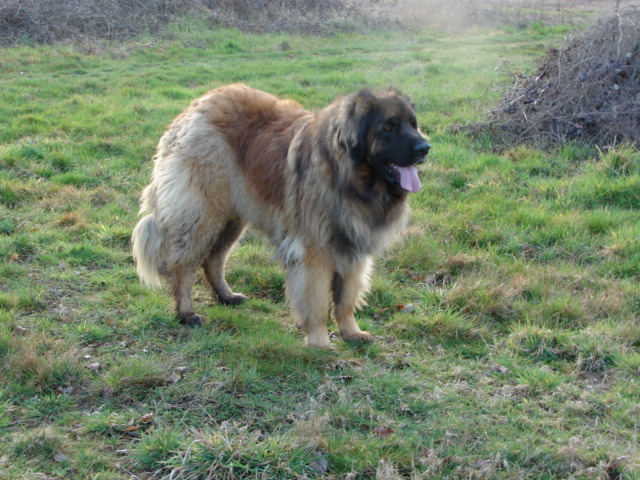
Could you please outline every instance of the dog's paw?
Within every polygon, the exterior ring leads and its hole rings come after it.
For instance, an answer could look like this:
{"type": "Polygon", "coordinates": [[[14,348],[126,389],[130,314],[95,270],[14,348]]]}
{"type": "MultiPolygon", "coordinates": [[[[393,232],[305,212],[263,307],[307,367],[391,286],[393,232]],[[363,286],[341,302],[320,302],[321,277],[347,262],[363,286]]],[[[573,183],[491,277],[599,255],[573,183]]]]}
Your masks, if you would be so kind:
{"type": "Polygon", "coordinates": [[[219,297],[220,302],[224,305],[238,305],[248,300],[248,298],[245,294],[233,293],[235,294],[225,297],[219,297]]]}
{"type": "Polygon", "coordinates": [[[325,350],[330,349],[332,346],[329,336],[328,332],[324,329],[320,329],[317,331],[311,332],[306,335],[306,345],[309,347],[325,350]]]}
{"type": "Polygon", "coordinates": [[[196,314],[190,315],[178,315],[178,319],[181,324],[186,325],[192,327],[198,327],[203,325],[205,320],[203,316],[196,314]]]}
{"type": "Polygon", "coordinates": [[[366,331],[361,331],[356,333],[352,333],[348,335],[344,335],[344,339],[349,342],[354,343],[371,343],[375,341],[375,337],[370,333],[366,331]]]}

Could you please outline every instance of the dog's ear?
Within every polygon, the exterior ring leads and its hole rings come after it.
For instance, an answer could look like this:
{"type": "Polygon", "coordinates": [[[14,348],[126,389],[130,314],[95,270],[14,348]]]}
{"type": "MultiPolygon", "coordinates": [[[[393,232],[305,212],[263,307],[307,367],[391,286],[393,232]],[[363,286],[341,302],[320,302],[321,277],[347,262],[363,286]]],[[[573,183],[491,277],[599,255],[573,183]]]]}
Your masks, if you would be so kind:
{"type": "Polygon", "coordinates": [[[391,86],[390,88],[389,86],[389,93],[401,100],[407,103],[414,112],[416,111],[416,107],[413,101],[406,95],[405,95],[399,90],[395,87],[391,86]]]}
{"type": "Polygon", "coordinates": [[[375,107],[377,99],[374,93],[367,89],[363,89],[347,98],[347,102],[345,110],[345,118],[343,122],[344,131],[341,142],[348,151],[352,159],[357,163],[361,162],[367,153],[367,133],[373,121],[375,107]]]}

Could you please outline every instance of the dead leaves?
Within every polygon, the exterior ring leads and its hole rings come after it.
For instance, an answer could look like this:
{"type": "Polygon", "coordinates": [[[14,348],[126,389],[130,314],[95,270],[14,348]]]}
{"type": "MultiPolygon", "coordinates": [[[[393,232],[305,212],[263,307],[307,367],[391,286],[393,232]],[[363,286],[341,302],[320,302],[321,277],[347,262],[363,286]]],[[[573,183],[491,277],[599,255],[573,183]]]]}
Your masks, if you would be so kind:
{"type": "Polygon", "coordinates": [[[61,453],[56,453],[55,455],[54,453],[53,459],[55,462],[62,463],[66,462],[70,459],[67,456],[61,453]]]}
{"type": "Polygon", "coordinates": [[[326,458],[322,454],[318,452],[312,462],[307,466],[312,470],[323,474],[327,473],[328,469],[328,462],[326,458]]]}
{"type": "Polygon", "coordinates": [[[176,383],[182,379],[183,379],[186,373],[187,371],[188,373],[189,368],[185,366],[181,366],[183,367],[176,367],[168,379],[170,384],[171,383],[176,383]]]}
{"type": "Polygon", "coordinates": [[[71,385],[62,385],[56,388],[56,392],[60,395],[70,395],[73,393],[74,389],[71,385]]]}
{"type": "Polygon", "coordinates": [[[376,436],[380,438],[388,438],[395,434],[395,432],[392,428],[385,426],[377,426],[373,428],[365,424],[360,425],[360,430],[364,432],[368,432],[372,435],[376,436]]]}
{"type": "Polygon", "coordinates": [[[14,327],[14,332],[17,334],[22,335],[28,333],[28,330],[22,326],[16,325],[14,327]]]}
{"type": "Polygon", "coordinates": [[[98,362],[92,362],[85,365],[85,368],[90,371],[97,371],[101,369],[101,364],[98,362]]]}
{"type": "Polygon", "coordinates": [[[394,430],[388,427],[380,426],[382,427],[377,427],[372,430],[372,433],[377,436],[383,438],[387,438],[391,436],[395,433],[394,430]]]}
{"type": "Polygon", "coordinates": [[[399,312],[407,314],[414,313],[415,311],[415,307],[413,304],[409,303],[410,304],[399,304],[394,306],[399,312]]]}
{"type": "Polygon", "coordinates": [[[127,425],[113,425],[113,431],[128,437],[141,438],[141,432],[145,431],[151,428],[154,424],[154,413],[150,412],[131,422],[127,425]]]}
{"type": "Polygon", "coordinates": [[[404,314],[411,314],[415,313],[415,306],[411,303],[406,304],[396,304],[390,307],[386,307],[376,311],[373,315],[374,319],[379,319],[384,316],[391,315],[397,312],[404,314]]]}

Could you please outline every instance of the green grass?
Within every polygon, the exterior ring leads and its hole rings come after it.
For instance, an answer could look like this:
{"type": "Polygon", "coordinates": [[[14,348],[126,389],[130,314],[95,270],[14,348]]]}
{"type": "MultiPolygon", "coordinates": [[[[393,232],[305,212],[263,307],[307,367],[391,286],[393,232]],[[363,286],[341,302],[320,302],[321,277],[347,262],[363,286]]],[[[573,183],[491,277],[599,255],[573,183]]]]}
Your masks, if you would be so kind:
{"type": "Polygon", "coordinates": [[[520,146],[500,154],[490,150],[490,139],[473,140],[448,128],[451,123],[477,122],[498,94],[496,67],[505,59],[524,68],[566,30],[538,25],[530,29],[477,31],[451,36],[431,31],[342,34],[331,37],[244,34],[183,23],[163,39],[117,44],[18,47],[0,50],[0,363],[0,477],[9,479],[248,478],[602,478],[639,479],[640,319],[640,153],[627,145],[598,153],[573,144],[550,153],[520,146]],[[305,349],[283,298],[284,271],[271,261],[272,249],[259,234],[246,234],[229,260],[228,277],[232,287],[252,297],[243,307],[218,306],[200,280],[194,301],[209,320],[201,330],[184,329],[174,318],[169,294],[139,285],[129,251],[129,237],[136,222],[138,196],[149,178],[155,146],[165,127],[192,99],[215,87],[238,80],[318,109],[337,96],[368,86],[384,88],[392,84],[413,98],[434,150],[423,170],[423,191],[411,197],[412,218],[405,236],[378,259],[368,305],[358,314],[359,322],[380,339],[372,346],[352,346],[337,339],[332,353],[305,349]]]}

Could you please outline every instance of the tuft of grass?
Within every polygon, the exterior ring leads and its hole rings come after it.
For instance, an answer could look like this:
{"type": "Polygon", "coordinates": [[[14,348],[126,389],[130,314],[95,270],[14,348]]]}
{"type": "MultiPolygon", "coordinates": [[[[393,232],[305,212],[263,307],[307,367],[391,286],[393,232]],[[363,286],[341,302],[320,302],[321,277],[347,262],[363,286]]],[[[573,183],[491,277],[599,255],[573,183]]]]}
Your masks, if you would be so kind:
{"type": "Polygon", "coordinates": [[[447,310],[428,315],[397,313],[387,329],[394,335],[407,340],[418,341],[428,341],[433,339],[470,341],[487,339],[491,333],[490,329],[483,324],[457,311],[447,310]]]}
{"type": "Polygon", "coordinates": [[[93,345],[106,343],[109,339],[113,337],[113,328],[104,324],[97,324],[86,322],[85,322],[76,326],[73,330],[73,335],[78,339],[78,343],[84,345],[93,345]]]}
{"type": "Polygon", "coordinates": [[[273,478],[292,479],[298,478],[302,475],[315,475],[311,465],[317,455],[308,447],[292,445],[287,438],[275,436],[262,437],[261,433],[233,425],[226,424],[215,430],[205,432],[195,430],[191,432],[192,441],[187,448],[166,461],[166,469],[170,471],[163,479],[194,480],[198,478],[212,478],[229,476],[233,478],[259,478],[265,476],[273,478]]]}
{"type": "Polygon", "coordinates": [[[0,234],[3,235],[10,235],[14,233],[16,231],[17,227],[13,220],[10,218],[4,218],[0,220],[0,234]]]}
{"type": "Polygon", "coordinates": [[[149,390],[169,384],[172,380],[167,367],[150,358],[139,357],[123,358],[106,373],[100,377],[95,385],[98,393],[108,398],[114,396],[124,399],[136,399],[146,395],[149,390]]]}
{"type": "Polygon", "coordinates": [[[73,211],[68,212],[64,212],[58,220],[57,223],[60,227],[80,227],[85,225],[85,221],[79,212],[73,211]]]}
{"type": "Polygon", "coordinates": [[[106,411],[101,409],[90,413],[83,425],[83,432],[87,434],[96,435],[107,437],[114,435],[123,430],[125,425],[130,425],[130,420],[127,414],[121,411],[117,412],[106,411]]]}
{"type": "Polygon", "coordinates": [[[565,377],[552,370],[548,367],[544,365],[541,366],[535,365],[536,366],[522,367],[515,370],[515,378],[522,384],[526,386],[533,392],[541,392],[553,390],[565,381],[565,377]]]}
{"type": "Polygon", "coordinates": [[[131,453],[131,457],[139,469],[146,471],[158,471],[163,469],[167,463],[170,463],[173,458],[179,455],[185,442],[184,435],[174,429],[163,426],[148,433],[143,434],[131,453]]]}
{"type": "Polygon", "coordinates": [[[606,335],[595,333],[587,332],[584,334],[578,334],[573,336],[572,341],[572,350],[576,358],[576,367],[579,371],[590,372],[601,372],[610,368],[615,362],[615,355],[611,343],[606,335]]]}
{"type": "Polygon", "coordinates": [[[634,376],[640,376],[640,353],[636,352],[630,352],[622,353],[622,352],[615,355],[614,360],[616,367],[620,368],[624,372],[630,374],[634,376]]]}
{"type": "Polygon", "coordinates": [[[12,185],[8,182],[2,181],[0,179],[0,204],[5,206],[11,208],[18,206],[21,200],[20,190],[12,185]]]}
{"type": "Polygon", "coordinates": [[[48,422],[57,420],[61,418],[62,414],[71,410],[76,406],[73,398],[67,394],[62,394],[55,392],[54,392],[30,398],[21,406],[24,411],[24,418],[38,422],[48,422]]]}
{"type": "Polygon", "coordinates": [[[4,394],[0,391],[0,432],[3,436],[7,434],[12,423],[12,419],[13,407],[10,402],[4,399],[4,394]]]}
{"type": "Polygon", "coordinates": [[[108,268],[108,266],[113,264],[113,254],[111,250],[95,243],[87,241],[82,241],[84,242],[74,244],[66,249],[64,253],[70,265],[98,268],[108,268]]]}
{"type": "Polygon", "coordinates": [[[63,185],[69,185],[78,187],[95,185],[96,181],[95,179],[84,173],[79,172],[75,171],[68,171],[68,172],[55,175],[51,177],[51,181],[59,183],[63,185]]]}
{"type": "Polygon", "coordinates": [[[640,154],[636,148],[628,143],[609,149],[605,152],[599,150],[599,159],[601,163],[601,167],[605,174],[612,177],[626,176],[640,173],[640,154]]]}
{"type": "Polygon", "coordinates": [[[444,302],[449,308],[459,311],[464,314],[473,316],[478,318],[482,321],[498,324],[506,324],[515,319],[516,315],[516,311],[514,308],[514,300],[508,293],[503,284],[497,284],[494,282],[488,282],[484,285],[477,281],[477,276],[476,279],[470,279],[464,282],[457,282],[448,292],[444,298],[444,302]]]}
{"type": "Polygon", "coordinates": [[[12,447],[12,453],[16,458],[24,457],[32,460],[41,459],[52,460],[55,454],[63,453],[66,449],[67,442],[59,435],[47,428],[40,428],[28,431],[14,439],[12,447]]]}
{"type": "Polygon", "coordinates": [[[31,333],[26,335],[13,337],[7,340],[3,355],[3,361],[6,368],[1,378],[8,382],[9,378],[16,379],[9,383],[15,394],[28,395],[57,393],[58,388],[76,384],[84,377],[85,373],[80,364],[80,350],[71,343],[49,338],[35,333],[31,333]]]}
{"type": "Polygon", "coordinates": [[[524,324],[512,326],[510,335],[506,340],[507,346],[516,353],[533,359],[537,361],[546,361],[555,360],[567,355],[570,338],[566,330],[558,330],[544,329],[530,322],[524,324]]]}

